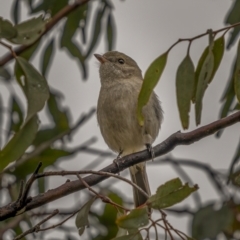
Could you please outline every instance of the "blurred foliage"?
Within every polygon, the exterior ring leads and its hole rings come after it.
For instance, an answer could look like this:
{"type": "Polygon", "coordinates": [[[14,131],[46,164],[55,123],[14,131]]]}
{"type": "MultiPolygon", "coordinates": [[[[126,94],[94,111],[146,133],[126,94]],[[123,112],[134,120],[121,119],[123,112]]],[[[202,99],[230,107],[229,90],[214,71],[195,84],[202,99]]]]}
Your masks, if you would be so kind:
{"type": "MultiPolygon", "coordinates": [[[[0,18],[0,39],[4,39],[9,45],[13,43],[28,48],[15,58],[14,70],[4,63],[0,67],[0,80],[6,87],[9,96],[7,109],[2,108],[2,99],[0,95],[0,179],[1,183],[0,192],[1,207],[10,202],[16,201],[21,185],[21,180],[27,181],[39,162],[43,163],[40,172],[50,169],[59,170],[59,161],[70,161],[74,155],[81,150],[81,145],[70,149],[71,136],[77,132],[92,115],[93,111],[82,116],[76,123],[72,123],[70,107],[62,106],[64,94],[48,85],[47,78],[57,51],[63,50],[70,57],[69,61],[76,61],[83,79],[88,79],[88,61],[103,35],[107,50],[114,49],[116,38],[116,27],[112,2],[108,0],[101,0],[93,2],[87,2],[61,19],[57,26],[46,32],[49,22],[71,3],[67,0],[13,0],[10,16],[12,20],[0,18]],[[17,83],[24,93],[25,99],[20,98],[11,85],[17,83]],[[27,21],[21,22],[21,12],[23,7],[27,7],[29,16],[27,21]],[[35,55],[40,60],[40,72],[30,62],[35,55]],[[39,113],[43,109],[48,119],[46,123],[39,119],[39,113]],[[2,126],[3,118],[7,119],[6,126],[2,126]],[[27,106],[22,103],[26,100],[27,106]]],[[[76,211],[76,230],[87,239],[99,240],[110,239],[135,239],[143,239],[144,234],[151,239],[155,239],[155,234],[159,234],[156,228],[164,228],[163,232],[167,234],[171,231],[173,235],[189,240],[198,239],[219,239],[223,236],[227,239],[234,239],[234,234],[240,231],[240,223],[239,219],[240,209],[236,193],[231,193],[232,189],[239,189],[240,183],[240,171],[237,167],[240,157],[240,142],[227,172],[223,174],[200,165],[210,176],[209,181],[216,184],[222,192],[221,196],[213,202],[197,205],[195,210],[190,211],[192,215],[191,224],[192,238],[172,227],[161,210],[175,205],[189,196],[196,196],[197,185],[192,187],[187,184],[183,184],[179,178],[171,180],[159,186],[156,193],[151,196],[146,204],[136,209],[130,210],[127,215],[122,209],[132,207],[127,203],[126,196],[114,191],[111,186],[100,191],[107,203],[100,203],[101,209],[95,205],[96,198],[90,198],[86,193],[79,204],[64,214],[68,217],[76,211]],[[150,206],[161,215],[156,219],[149,221],[148,211],[150,206]]],[[[202,101],[208,85],[212,82],[224,56],[226,32],[216,39],[212,31],[208,31],[209,43],[203,51],[195,68],[189,52],[190,44],[185,57],[180,64],[176,73],[176,85],[177,101],[181,123],[185,130],[189,127],[189,113],[191,104],[195,104],[196,124],[200,124],[202,111],[202,101]]],[[[240,40],[237,51],[221,102],[220,119],[240,109],[240,40]]],[[[45,216],[46,206],[42,206],[35,211],[30,211],[0,223],[0,239],[6,239],[21,234],[26,228],[31,228],[45,216]],[[10,225],[12,229],[4,229],[10,225]],[[8,235],[2,235],[5,231],[8,235]]],[[[141,112],[165,68],[170,48],[151,63],[144,77],[145,81],[139,97],[138,108],[138,119],[141,126],[144,121],[141,112]]],[[[225,20],[226,25],[240,22],[240,1],[234,0],[225,20]]],[[[48,190],[49,180],[41,178],[35,182],[34,195],[40,194],[48,190]]],[[[237,42],[240,30],[240,25],[231,29],[226,47],[230,48],[237,42]]],[[[56,230],[63,231],[64,239],[79,239],[74,236],[72,228],[63,224],[56,230]]],[[[45,240],[45,232],[41,232],[22,239],[33,239],[38,236],[45,240]]],[[[189,214],[182,208],[183,214],[189,214]]],[[[216,136],[221,136],[221,131],[216,136]]],[[[89,147],[83,146],[83,150],[89,147]]],[[[187,176],[182,174],[183,178],[187,176]]]]}

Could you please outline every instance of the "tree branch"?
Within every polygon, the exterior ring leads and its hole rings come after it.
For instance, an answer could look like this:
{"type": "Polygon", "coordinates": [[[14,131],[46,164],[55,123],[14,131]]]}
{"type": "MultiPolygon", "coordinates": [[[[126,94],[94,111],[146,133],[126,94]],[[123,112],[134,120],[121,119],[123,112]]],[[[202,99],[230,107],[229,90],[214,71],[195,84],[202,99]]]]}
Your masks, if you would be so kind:
{"type": "MultiPolygon", "coordinates": [[[[46,25],[45,31],[43,31],[43,32],[35,42],[29,45],[23,45],[13,50],[13,52],[17,55],[19,55],[25,51],[29,48],[44,35],[52,29],[59,21],[72,12],[80,6],[84,5],[85,4],[91,0],[76,0],[73,4],[69,5],[68,5],[62,9],[55,15],[51,18],[51,19],[46,25]]],[[[2,66],[4,65],[14,58],[14,57],[11,51],[11,53],[6,53],[0,61],[0,66],[2,66]]]]}
{"type": "MultiPolygon", "coordinates": [[[[240,121],[240,111],[239,111],[225,118],[216,121],[207,125],[198,128],[190,132],[185,133],[177,132],[173,134],[168,138],[164,141],[153,148],[156,156],[160,156],[169,152],[179,145],[188,145],[193,143],[203,138],[213,134],[221,129],[225,128],[234,124],[240,121]]],[[[46,204],[50,202],[80,190],[86,188],[85,185],[78,180],[73,181],[68,181],[62,185],[54,189],[49,190],[45,193],[36,196],[32,198],[32,201],[26,204],[24,211],[28,211],[46,204]]],[[[114,173],[115,174],[133,165],[149,160],[151,160],[151,156],[147,150],[129,155],[117,160],[118,165],[114,163],[100,170],[102,172],[114,173]]],[[[0,209],[0,221],[16,215],[16,210],[10,206],[14,205],[11,203],[1,208],[0,209]]],[[[105,175],[99,176],[93,174],[83,178],[86,183],[90,186],[96,185],[109,177],[105,175]]],[[[58,173],[61,175],[62,171],[58,173]]]]}

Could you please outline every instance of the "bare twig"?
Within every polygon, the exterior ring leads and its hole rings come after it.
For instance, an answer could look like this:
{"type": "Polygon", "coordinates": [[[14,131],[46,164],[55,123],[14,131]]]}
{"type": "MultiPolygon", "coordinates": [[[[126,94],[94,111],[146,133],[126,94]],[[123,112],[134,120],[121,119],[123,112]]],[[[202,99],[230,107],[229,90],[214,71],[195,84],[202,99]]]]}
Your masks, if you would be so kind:
{"type": "MultiPolygon", "coordinates": [[[[203,138],[215,133],[221,129],[232,125],[240,121],[240,111],[239,111],[229,116],[221,119],[192,131],[185,133],[178,132],[173,134],[169,137],[163,142],[154,147],[155,156],[160,156],[165,154],[169,152],[179,145],[188,145],[203,138]]],[[[27,203],[24,209],[25,212],[30,210],[46,204],[47,203],[63,197],[72,193],[81,190],[87,187],[78,180],[73,181],[69,181],[58,187],[54,189],[48,190],[46,193],[33,197],[31,202],[27,203]]],[[[107,173],[115,174],[133,165],[149,160],[151,160],[151,156],[147,150],[139,152],[120,158],[122,159],[117,160],[118,166],[114,163],[100,170],[100,172],[107,173]]],[[[17,211],[13,208],[11,203],[6,206],[0,208],[0,221],[16,215],[17,211]]],[[[94,174],[84,178],[84,180],[90,187],[106,179],[110,176],[105,174],[100,176],[94,174]]]]}
{"type": "Polygon", "coordinates": [[[118,208],[120,208],[126,211],[130,211],[131,210],[123,207],[124,206],[119,205],[114,202],[109,198],[105,196],[98,193],[85,182],[83,178],[82,179],[78,173],[76,174],[79,180],[84,184],[87,189],[89,189],[90,192],[94,193],[95,196],[101,199],[104,203],[108,203],[118,208]]]}
{"type": "Polygon", "coordinates": [[[53,217],[58,214],[58,209],[55,210],[51,213],[53,214],[51,214],[47,217],[41,221],[37,224],[35,226],[19,235],[12,240],[19,240],[29,234],[32,233],[40,231],[40,226],[44,223],[46,222],[53,217]]]}

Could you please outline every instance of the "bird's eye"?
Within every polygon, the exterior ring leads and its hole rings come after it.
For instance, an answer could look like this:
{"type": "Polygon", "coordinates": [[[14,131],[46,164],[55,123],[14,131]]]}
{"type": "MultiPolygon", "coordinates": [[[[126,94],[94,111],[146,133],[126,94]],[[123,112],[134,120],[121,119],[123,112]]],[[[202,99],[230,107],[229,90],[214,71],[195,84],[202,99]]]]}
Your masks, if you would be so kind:
{"type": "Polygon", "coordinates": [[[124,64],[126,62],[121,58],[119,60],[118,58],[118,62],[121,64],[124,64]]]}

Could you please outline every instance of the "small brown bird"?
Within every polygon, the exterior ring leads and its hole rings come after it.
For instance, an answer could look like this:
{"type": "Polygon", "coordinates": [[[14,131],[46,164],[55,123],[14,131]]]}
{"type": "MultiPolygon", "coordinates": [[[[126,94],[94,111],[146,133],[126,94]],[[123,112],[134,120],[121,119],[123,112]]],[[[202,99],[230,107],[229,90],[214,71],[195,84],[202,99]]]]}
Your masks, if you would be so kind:
{"type": "MultiPolygon", "coordinates": [[[[142,73],[136,62],[128,56],[122,53],[115,51],[105,53],[104,55],[95,54],[95,56],[101,64],[99,69],[101,84],[101,88],[98,101],[97,112],[97,118],[102,135],[109,148],[123,156],[149,148],[156,138],[158,134],[163,117],[162,110],[158,99],[155,93],[153,92],[146,106],[143,107],[144,124],[143,128],[139,125],[136,114],[138,97],[143,81],[142,73]]],[[[151,194],[146,171],[146,163],[141,163],[130,167],[130,173],[132,181],[144,190],[149,195],[151,194]]],[[[136,207],[137,207],[145,203],[147,199],[145,195],[144,195],[135,188],[133,188],[134,202],[136,207]]]]}

